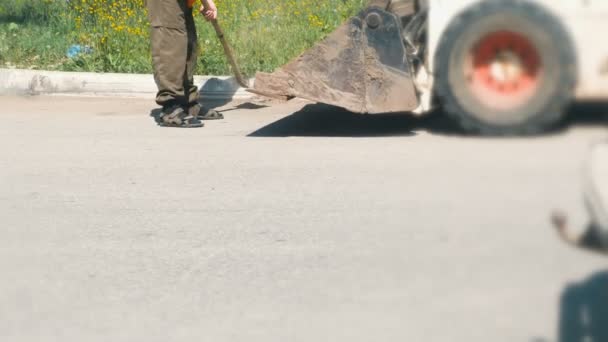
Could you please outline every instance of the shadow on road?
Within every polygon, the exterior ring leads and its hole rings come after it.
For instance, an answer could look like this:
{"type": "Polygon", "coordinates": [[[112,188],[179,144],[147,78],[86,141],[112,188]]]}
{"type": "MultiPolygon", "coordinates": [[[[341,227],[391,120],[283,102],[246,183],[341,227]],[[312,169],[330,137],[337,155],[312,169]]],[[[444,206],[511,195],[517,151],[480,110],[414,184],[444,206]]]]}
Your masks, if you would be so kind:
{"type": "Polygon", "coordinates": [[[158,124],[162,123],[160,117],[162,109],[160,108],[155,108],[151,110],[149,116],[154,119],[154,121],[158,124]]]}
{"type": "Polygon", "coordinates": [[[608,341],[608,271],[603,271],[595,274],[582,282],[569,285],[562,293],[560,304],[559,331],[559,342],[603,342],[608,341]]]}
{"type": "MultiPolygon", "coordinates": [[[[465,132],[441,111],[437,110],[419,117],[409,113],[363,115],[350,112],[340,108],[322,104],[311,104],[305,106],[301,110],[257,130],[248,135],[252,137],[286,137],[293,136],[316,137],[374,137],[397,136],[415,136],[417,131],[425,131],[433,134],[457,136],[474,136],[465,132]]],[[[608,125],[608,104],[576,104],[570,109],[562,125],[553,130],[541,135],[550,135],[563,133],[573,126],[608,125]]]]}
{"type": "Polygon", "coordinates": [[[208,108],[216,108],[221,107],[231,102],[239,87],[234,77],[224,80],[217,78],[212,78],[199,87],[199,96],[208,108]],[[212,96],[208,95],[212,93],[212,96]]]}
{"type": "MultiPolygon", "coordinates": [[[[226,108],[218,109],[218,111],[223,113],[236,110],[248,109],[249,110],[255,110],[264,108],[268,107],[267,105],[263,105],[251,102],[245,102],[237,105],[226,108]]],[[[213,102],[205,102],[205,106],[207,106],[211,108],[217,108],[222,106],[216,104],[213,102]]]]}
{"type": "Polygon", "coordinates": [[[585,103],[583,104],[577,104],[572,106],[569,111],[563,126],[567,128],[571,126],[608,126],[608,103],[585,103]]]}
{"type": "Polygon", "coordinates": [[[409,115],[397,114],[364,115],[352,113],[340,108],[322,104],[310,104],[295,113],[259,129],[248,135],[252,137],[286,137],[290,136],[325,137],[362,137],[385,136],[412,136],[416,121],[414,117],[409,115]]]}

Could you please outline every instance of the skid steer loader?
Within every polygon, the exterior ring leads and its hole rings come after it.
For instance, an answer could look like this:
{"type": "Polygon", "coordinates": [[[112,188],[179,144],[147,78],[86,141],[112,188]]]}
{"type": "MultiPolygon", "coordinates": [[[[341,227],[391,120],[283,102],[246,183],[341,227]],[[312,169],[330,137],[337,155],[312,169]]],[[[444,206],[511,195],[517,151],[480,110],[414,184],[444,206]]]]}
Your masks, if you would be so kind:
{"type": "Polygon", "coordinates": [[[253,92],[283,98],[297,97],[341,107],[359,113],[412,112],[423,115],[437,106],[468,131],[492,135],[534,134],[550,128],[560,122],[572,100],[608,100],[608,44],[603,36],[608,30],[608,0],[371,0],[370,5],[315,46],[273,73],[257,73],[253,92]]]}

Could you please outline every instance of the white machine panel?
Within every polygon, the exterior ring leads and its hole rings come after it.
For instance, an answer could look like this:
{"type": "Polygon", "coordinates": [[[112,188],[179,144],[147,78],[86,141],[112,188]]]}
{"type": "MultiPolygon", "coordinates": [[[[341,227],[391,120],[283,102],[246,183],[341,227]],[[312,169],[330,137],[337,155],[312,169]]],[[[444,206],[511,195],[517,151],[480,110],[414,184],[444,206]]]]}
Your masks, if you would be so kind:
{"type": "MultiPolygon", "coordinates": [[[[576,94],[580,100],[608,99],[608,0],[534,0],[562,20],[567,31],[569,31],[577,52],[579,81],[576,94]]],[[[429,0],[430,9],[429,20],[429,65],[431,72],[434,65],[434,57],[438,44],[443,33],[451,21],[461,12],[470,6],[483,0],[429,0]]]]}

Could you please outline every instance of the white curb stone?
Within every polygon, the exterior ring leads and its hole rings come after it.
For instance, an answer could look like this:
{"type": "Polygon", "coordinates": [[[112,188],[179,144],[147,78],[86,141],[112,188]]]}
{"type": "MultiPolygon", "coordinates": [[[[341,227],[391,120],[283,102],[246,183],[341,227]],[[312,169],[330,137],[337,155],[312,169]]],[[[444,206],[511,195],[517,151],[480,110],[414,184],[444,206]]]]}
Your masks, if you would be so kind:
{"type": "MultiPolygon", "coordinates": [[[[152,75],[140,74],[92,73],[47,71],[12,69],[0,69],[0,94],[27,94],[31,95],[50,94],[78,95],[87,96],[138,97],[153,98],[156,93],[157,89],[152,75]]],[[[255,96],[237,84],[233,77],[223,76],[195,76],[195,82],[199,87],[202,98],[213,100],[249,99],[255,96]]]]}

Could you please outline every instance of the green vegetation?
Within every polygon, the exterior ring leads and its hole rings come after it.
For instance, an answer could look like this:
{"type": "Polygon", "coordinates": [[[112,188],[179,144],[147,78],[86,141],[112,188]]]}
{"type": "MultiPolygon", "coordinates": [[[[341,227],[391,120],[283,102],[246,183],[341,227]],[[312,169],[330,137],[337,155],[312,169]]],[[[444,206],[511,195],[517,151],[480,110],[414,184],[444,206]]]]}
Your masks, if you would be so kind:
{"type": "MultiPolygon", "coordinates": [[[[11,67],[52,70],[106,72],[151,73],[149,35],[144,0],[3,0],[0,4],[0,67],[11,67]],[[74,45],[91,48],[90,53],[81,53],[71,59],[66,55],[69,48],[74,45]]],[[[312,0],[215,0],[220,13],[220,22],[237,55],[243,71],[251,76],[256,71],[271,71],[296,56],[329,33],[364,6],[367,0],[326,0],[321,2],[312,0]]],[[[197,15],[197,24],[201,49],[197,74],[229,74],[230,70],[225,60],[221,45],[215,36],[212,26],[197,15]]]]}

